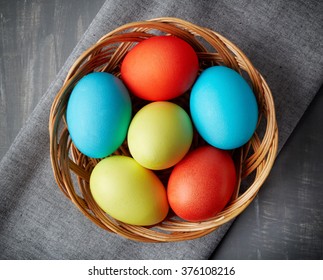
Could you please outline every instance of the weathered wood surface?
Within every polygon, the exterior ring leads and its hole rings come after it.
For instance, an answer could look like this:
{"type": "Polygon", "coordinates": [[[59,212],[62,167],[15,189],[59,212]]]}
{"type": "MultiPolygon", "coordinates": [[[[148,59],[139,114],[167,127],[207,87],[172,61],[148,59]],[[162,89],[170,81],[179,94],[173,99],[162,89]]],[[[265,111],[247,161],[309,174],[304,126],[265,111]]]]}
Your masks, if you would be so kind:
{"type": "MultiPolygon", "coordinates": [[[[321,91],[282,151],[268,180],[253,203],[248,208],[236,221],[212,257],[214,259],[323,259],[323,146],[323,91],[321,91]]],[[[0,0],[0,122],[0,160],[4,155],[35,106],[48,87],[105,0],[35,0],[31,1],[11,0],[0,0]]]]}
{"type": "Polygon", "coordinates": [[[284,147],[276,160],[274,167],[268,179],[259,192],[257,197],[250,205],[235,221],[229,232],[213,255],[212,259],[323,259],[323,150],[322,146],[323,140],[323,87],[322,87],[284,147]]]}
{"type": "Polygon", "coordinates": [[[0,0],[0,93],[0,159],[4,156],[19,131],[46,90],[89,25],[104,2],[104,0],[51,0],[26,1],[16,0],[0,0]]]}

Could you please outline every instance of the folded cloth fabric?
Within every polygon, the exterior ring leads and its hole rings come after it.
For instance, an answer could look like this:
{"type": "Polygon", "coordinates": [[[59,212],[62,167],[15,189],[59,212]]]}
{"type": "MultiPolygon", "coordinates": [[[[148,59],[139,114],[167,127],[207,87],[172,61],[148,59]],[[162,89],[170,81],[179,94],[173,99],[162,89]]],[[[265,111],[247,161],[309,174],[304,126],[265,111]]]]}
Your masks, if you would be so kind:
{"type": "Polygon", "coordinates": [[[195,240],[165,244],[154,243],[150,244],[136,242],[105,232],[83,216],[71,202],[64,197],[58,188],[53,176],[49,156],[48,120],[50,107],[55,95],[61,86],[69,68],[78,56],[106,33],[125,23],[165,16],[178,17],[217,31],[239,46],[263,75],[271,88],[276,105],[279,134],[279,150],[283,145],[322,83],[323,77],[323,6],[321,1],[285,1],[281,0],[267,1],[195,1],[107,0],[49,88],[1,162],[0,167],[0,259],[207,259],[215,249],[230,226],[230,222],[206,236],[195,240]]]}

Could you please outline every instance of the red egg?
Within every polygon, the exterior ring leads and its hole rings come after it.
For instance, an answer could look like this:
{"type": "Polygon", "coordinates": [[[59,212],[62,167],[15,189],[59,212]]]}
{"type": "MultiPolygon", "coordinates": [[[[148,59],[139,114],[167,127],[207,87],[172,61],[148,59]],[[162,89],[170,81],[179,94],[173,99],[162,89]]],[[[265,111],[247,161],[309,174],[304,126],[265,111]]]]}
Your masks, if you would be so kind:
{"type": "Polygon", "coordinates": [[[135,95],[143,99],[153,101],[158,101],[169,100],[179,96],[188,90],[192,85],[196,79],[199,67],[197,55],[192,47],[185,41],[179,38],[171,36],[155,36],[141,42],[132,49],[125,57],[121,66],[121,78],[130,91],[135,95]]]}
{"type": "Polygon", "coordinates": [[[211,146],[203,146],[191,152],[180,162],[175,166],[170,176],[167,189],[168,199],[170,206],[177,216],[188,221],[202,221],[213,217],[222,210],[228,203],[234,191],[236,183],[236,172],[233,160],[228,152],[223,150],[218,149],[211,146]]]}

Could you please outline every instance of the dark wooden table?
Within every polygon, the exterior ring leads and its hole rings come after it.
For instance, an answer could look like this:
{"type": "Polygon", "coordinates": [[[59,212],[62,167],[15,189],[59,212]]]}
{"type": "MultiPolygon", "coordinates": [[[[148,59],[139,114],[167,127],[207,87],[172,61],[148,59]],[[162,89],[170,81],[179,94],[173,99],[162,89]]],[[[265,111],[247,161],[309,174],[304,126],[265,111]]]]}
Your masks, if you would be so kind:
{"type": "MultiPolygon", "coordinates": [[[[323,113],[323,90],[321,90],[309,108],[279,155],[270,176],[256,198],[243,214],[238,217],[217,250],[213,254],[212,259],[323,259],[323,113]]],[[[104,0],[51,0],[26,1],[16,0],[0,0],[0,89],[1,93],[0,116],[0,159],[4,156],[15,137],[52,81],[104,2],[104,0]]]]}
{"type": "Polygon", "coordinates": [[[236,220],[212,257],[214,259],[323,259],[323,128],[323,87],[322,87],[278,156],[268,179],[262,187],[254,201],[248,207],[236,220]]]}
{"type": "Polygon", "coordinates": [[[1,38],[0,49],[0,88],[1,92],[0,117],[0,159],[4,156],[17,134],[58,72],[105,1],[101,0],[42,0],[38,1],[8,0],[0,0],[0,34],[1,38]]]}

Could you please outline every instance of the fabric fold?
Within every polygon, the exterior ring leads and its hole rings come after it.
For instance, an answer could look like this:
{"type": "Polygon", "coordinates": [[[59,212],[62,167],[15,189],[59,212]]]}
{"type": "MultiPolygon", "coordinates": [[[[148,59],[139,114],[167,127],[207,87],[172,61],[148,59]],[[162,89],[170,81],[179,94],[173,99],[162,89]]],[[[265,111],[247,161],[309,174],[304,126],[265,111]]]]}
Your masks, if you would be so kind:
{"type": "Polygon", "coordinates": [[[269,3],[261,1],[217,1],[141,1],[117,1],[107,0],[71,54],[53,82],[37,106],[0,164],[0,241],[0,259],[208,259],[230,227],[230,222],[206,236],[195,240],[163,244],[134,242],[104,231],[96,226],[81,213],[60,191],[55,182],[50,164],[49,151],[48,121],[50,107],[56,94],[60,88],[70,67],[80,54],[97,41],[100,37],[125,23],[165,16],[178,17],[217,31],[233,42],[243,50],[266,80],[271,88],[275,102],[279,132],[279,150],[282,147],[321,85],[323,80],[323,5],[318,1],[305,2],[276,0],[269,3]]]}

